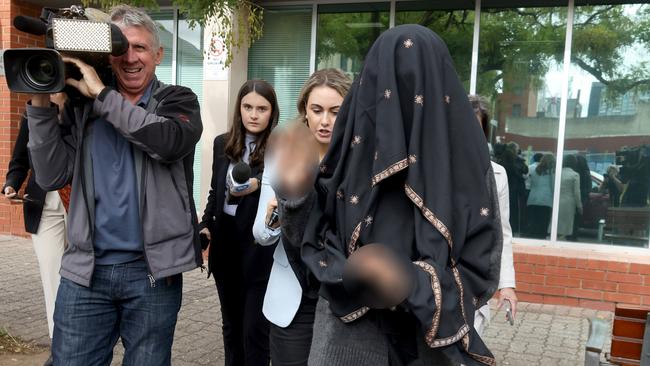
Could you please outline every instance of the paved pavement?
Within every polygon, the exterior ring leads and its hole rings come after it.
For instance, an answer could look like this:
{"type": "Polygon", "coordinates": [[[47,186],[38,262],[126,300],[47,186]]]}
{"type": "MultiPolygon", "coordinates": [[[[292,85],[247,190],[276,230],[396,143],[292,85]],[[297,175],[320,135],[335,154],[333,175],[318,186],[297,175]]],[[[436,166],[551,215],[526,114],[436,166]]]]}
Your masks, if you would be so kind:
{"type": "MultiPolygon", "coordinates": [[[[584,363],[584,345],[587,339],[589,318],[600,317],[611,321],[613,313],[588,309],[527,303],[521,303],[514,326],[507,325],[503,317],[503,312],[492,312],[492,322],[486,331],[484,338],[496,357],[499,365],[527,366],[531,365],[576,366],[584,363]]],[[[0,236],[0,327],[6,328],[10,334],[45,345],[49,344],[43,297],[37,264],[30,240],[8,236],[0,236]]],[[[183,303],[178,320],[173,348],[172,364],[176,366],[195,365],[223,365],[224,360],[220,327],[221,320],[217,295],[213,280],[205,278],[205,274],[197,270],[184,275],[183,303]]],[[[122,350],[118,347],[115,352],[113,365],[120,365],[122,350]]]]}

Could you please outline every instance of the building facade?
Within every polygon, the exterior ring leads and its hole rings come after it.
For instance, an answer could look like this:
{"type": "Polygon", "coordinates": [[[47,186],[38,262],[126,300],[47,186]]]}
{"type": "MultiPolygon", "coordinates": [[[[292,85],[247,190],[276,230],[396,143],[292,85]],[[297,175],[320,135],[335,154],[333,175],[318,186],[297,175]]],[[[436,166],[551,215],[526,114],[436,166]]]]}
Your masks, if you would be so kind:
{"type": "MultiPolygon", "coordinates": [[[[213,138],[227,129],[237,91],[246,78],[263,78],[275,86],[279,100],[281,121],[292,119],[297,114],[295,103],[301,87],[312,71],[326,67],[340,67],[353,78],[360,73],[364,56],[380,33],[399,24],[416,23],[433,29],[446,43],[468,93],[484,95],[490,105],[492,130],[490,140],[497,160],[506,166],[511,176],[511,206],[518,294],[523,301],[580,306],[611,310],[616,302],[650,305],[650,96],[650,66],[645,59],[650,52],[650,6],[647,2],[559,0],[500,0],[420,1],[264,0],[256,2],[264,8],[264,35],[248,49],[232,50],[235,59],[229,69],[220,68],[219,55],[213,55],[214,45],[220,42],[211,29],[190,29],[176,9],[164,6],[152,15],[160,24],[166,58],[156,71],[160,80],[189,86],[200,96],[205,130],[195,158],[195,198],[202,208],[209,188],[213,138]],[[544,176],[553,188],[548,207],[549,219],[538,215],[528,206],[528,197],[538,190],[520,166],[536,171],[533,158],[539,152],[555,162],[544,176]],[[583,173],[579,192],[572,198],[563,185],[563,165],[574,160],[580,162],[573,169],[583,173]],[[561,203],[569,199],[579,200],[582,212],[561,203]],[[547,229],[534,235],[531,228],[542,221],[547,229]]],[[[1,157],[0,174],[5,172],[25,98],[9,92],[3,82],[0,88],[1,157]]],[[[9,19],[18,14],[34,14],[41,5],[6,0],[0,9],[3,48],[36,45],[38,41],[11,28],[9,19]]],[[[22,232],[19,206],[1,203],[0,232],[18,234],[22,232]]]]}

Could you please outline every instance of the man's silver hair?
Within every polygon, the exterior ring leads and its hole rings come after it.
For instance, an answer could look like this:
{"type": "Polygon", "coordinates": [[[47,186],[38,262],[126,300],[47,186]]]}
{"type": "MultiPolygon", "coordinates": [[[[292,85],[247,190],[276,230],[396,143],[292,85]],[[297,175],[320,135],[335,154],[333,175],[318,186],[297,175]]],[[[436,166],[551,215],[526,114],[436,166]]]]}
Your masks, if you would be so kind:
{"type": "Polygon", "coordinates": [[[146,12],[140,9],[128,5],[122,4],[123,5],[118,5],[112,8],[110,16],[113,23],[121,27],[129,27],[136,26],[143,27],[152,34],[153,41],[152,44],[154,53],[161,45],[160,38],[158,32],[158,28],[156,24],[146,12]]]}

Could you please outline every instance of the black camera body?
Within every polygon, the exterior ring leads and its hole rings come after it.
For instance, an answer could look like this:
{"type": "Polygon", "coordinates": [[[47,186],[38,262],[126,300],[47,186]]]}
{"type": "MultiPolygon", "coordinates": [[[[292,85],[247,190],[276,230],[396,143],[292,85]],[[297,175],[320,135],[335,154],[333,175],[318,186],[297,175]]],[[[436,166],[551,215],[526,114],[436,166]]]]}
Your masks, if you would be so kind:
{"type": "Polygon", "coordinates": [[[64,91],[66,78],[81,79],[81,74],[76,67],[63,63],[62,54],[80,59],[86,63],[93,66],[102,80],[106,82],[110,81],[111,73],[109,55],[118,56],[124,54],[128,49],[128,41],[117,26],[110,23],[110,16],[98,10],[74,5],[68,8],[43,8],[40,18],[21,16],[14,17],[14,25],[18,30],[35,35],[44,35],[46,48],[23,48],[6,50],[3,55],[7,84],[12,92],[33,94],[42,93],[54,93],[64,91]]]}

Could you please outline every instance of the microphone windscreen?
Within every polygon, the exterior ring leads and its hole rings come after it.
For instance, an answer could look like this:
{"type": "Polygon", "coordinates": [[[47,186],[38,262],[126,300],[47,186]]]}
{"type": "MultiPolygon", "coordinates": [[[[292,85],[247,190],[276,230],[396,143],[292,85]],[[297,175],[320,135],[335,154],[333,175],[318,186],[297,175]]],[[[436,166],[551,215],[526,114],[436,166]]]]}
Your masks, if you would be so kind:
{"type": "Polygon", "coordinates": [[[120,56],[127,52],[129,47],[129,43],[127,39],[121,31],[121,30],[116,24],[111,24],[111,31],[112,49],[111,56],[120,56]]]}
{"type": "Polygon", "coordinates": [[[41,20],[37,18],[26,16],[19,15],[14,18],[13,24],[15,28],[19,30],[30,34],[37,35],[45,35],[47,31],[47,25],[41,20]]]}
{"type": "Polygon", "coordinates": [[[247,182],[250,178],[251,174],[251,170],[248,164],[243,162],[239,162],[233,166],[232,172],[232,176],[234,181],[239,184],[243,184],[247,182]]]}

